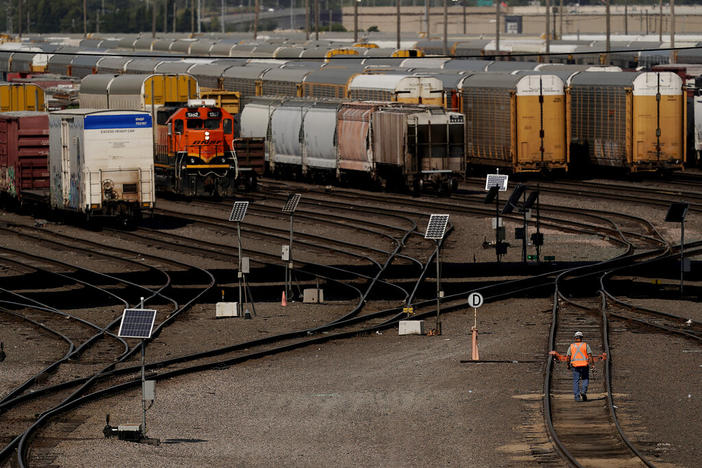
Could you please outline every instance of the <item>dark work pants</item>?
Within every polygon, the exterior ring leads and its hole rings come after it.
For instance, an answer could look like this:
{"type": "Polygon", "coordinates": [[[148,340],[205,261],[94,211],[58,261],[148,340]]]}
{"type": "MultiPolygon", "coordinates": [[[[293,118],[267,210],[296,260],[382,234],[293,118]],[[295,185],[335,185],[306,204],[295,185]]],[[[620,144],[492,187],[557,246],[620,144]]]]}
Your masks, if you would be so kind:
{"type": "Polygon", "coordinates": [[[573,375],[573,392],[576,397],[581,393],[586,395],[589,383],[589,366],[581,366],[579,367],[572,367],[573,375]],[[582,390],[579,390],[579,382],[582,382],[582,390]]]}

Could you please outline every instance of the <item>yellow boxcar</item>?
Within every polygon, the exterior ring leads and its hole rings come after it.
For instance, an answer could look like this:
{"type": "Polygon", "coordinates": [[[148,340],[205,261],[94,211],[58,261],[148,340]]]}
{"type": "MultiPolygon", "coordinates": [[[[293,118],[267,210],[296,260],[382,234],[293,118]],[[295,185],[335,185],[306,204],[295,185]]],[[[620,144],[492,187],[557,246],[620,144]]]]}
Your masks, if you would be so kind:
{"type": "Polygon", "coordinates": [[[621,72],[617,73],[597,72],[583,72],[570,77],[572,123],[572,141],[578,158],[594,166],[622,168],[630,172],[642,172],[665,171],[683,168],[686,147],[686,102],[680,77],[671,72],[621,72]]]}
{"type": "Polygon", "coordinates": [[[568,117],[566,95],[562,80],[553,74],[515,75],[499,73],[475,73],[466,77],[459,85],[466,130],[466,164],[506,168],[516,173],[568,170],[569,158],[568,117]]]}
{"type": "Polygon", "coordinates": [[[0,111],[4,112],[11,111],[45,111],[45,95],[43,89],[36,84],[28,83],[0,83],[0,111]]]}

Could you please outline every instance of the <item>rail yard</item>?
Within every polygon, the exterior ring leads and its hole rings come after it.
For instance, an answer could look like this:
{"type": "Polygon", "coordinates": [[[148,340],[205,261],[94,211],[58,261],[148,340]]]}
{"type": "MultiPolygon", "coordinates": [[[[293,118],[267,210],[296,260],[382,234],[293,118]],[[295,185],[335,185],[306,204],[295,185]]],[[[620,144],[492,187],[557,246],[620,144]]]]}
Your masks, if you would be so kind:
{"type": "Polygon", "coordinates": [[[0,213],[0,466],[329,466],[697,466],[700,455],[702,346],[699,261],[702,244],[702,174],[696,166],[693,66],[670,71],[633,45],[604,65],[595,44],[550,56],[551,64],[491,56],[485,41],[456,39],[449,57],[439,57],[437,41],[417,41],[402,49],[329,41],[310,47],[301,42],[126,37],[76,40],[70,46],[40,41],[0,51],[0,70],[11,85],[0,91],[0,159],[4,208],[0,213]],[[591,364],[588,400],[574,402],[571,371],[550,352],[564,353],[578,330],[600,360],[591,364]],[[52,109],[49,87],[22,81],[35,77],[75,84],[77,109],[52,109]],[[153,330],[144,341],[122,332],[124,310],[155,311],[153,330]],[[478,309],[467,302],[476,291],[485,299],[478,309]],[[400,334],[406,324],[419,325],[419,334],[400,334]],[[236,311],[222,319],[219,307],[236,311]]]}

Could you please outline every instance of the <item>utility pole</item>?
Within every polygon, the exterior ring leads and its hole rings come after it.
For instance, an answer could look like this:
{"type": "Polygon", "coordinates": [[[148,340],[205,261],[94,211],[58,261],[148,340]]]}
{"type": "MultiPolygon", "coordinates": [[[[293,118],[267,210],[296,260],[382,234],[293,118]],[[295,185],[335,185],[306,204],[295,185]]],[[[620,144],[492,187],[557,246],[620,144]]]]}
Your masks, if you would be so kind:
{"type": "Polygon", "coordinates": [[[675,9],[674,11],[675,5],[674,0],[670,0],[670,10],[671,22],[670,20],[671,28],[670,38],[671,46],[671,52],[670,63],[676,63],[675,41],[675,9]]]}
{"type": "Polygon", "coordinates": [[[190,14],[191,26],[190,30],[192,36],[193,35],[195,31],[195,9],[194,4],[195,0],[190,0],[190,14]]]}
{"type": "Polygon", "coordinates": [[[562,40],[563,34],[563,0],[560,0],[559,7],[559,31],[558,38],[562,40]]]}
{"type": "Polygon", "coordinates": [[[255,0],[254,9],[255,9],[254,16],[254,18],[253,39],[256,40],[257,38],[258,24],[259,20],[260,0],[255,0]]]}
{"type": "Polygon", "coordinates": [[[396,33],[397,37],[396,42],[396,48],[399,50],[401,47],[401,41],[400,37],[401,33],[401,27],[400,4],[401,0],[396,0],[396,33]]]}
{"type": "Polygon", "coordinates": [[[448,55],[448,51],[447,26],[448,21],[447,6],[447,0],[443,0],[443,55],[446,56],[448,55]]]}
{"type": "Polygon", "coordinates": [[[315,34],[315,40],[319,42],[319,0],[314,0],[314,12],[315,34]]]}
{"type": "Polygon", "coordinates": [[[662,0],[659,0],[659,42],[662,42],[663,21],[663,9],[662,4],[663,6],[662,0]]]}
{"type": "Polygon", "coordinates": [[[609,65],[610,42],[610,36],[611,32],[610,23],[610,0],[607,0],[606,5],[606,57],[605,62],[601,65],[609,65]]]}
{"type": "Polygon", "coordinates": [[[224,18],[225,14],[225,4],[224,0],[221,0],[221,32],[224,33],[225,31],[225,22],[224,18]]]}
{"type": "Polygon", "coordinates": [[[358,43],[358,5],[360,0],[353,0],[354,4],[354,43],[358,43]]]}
{"type": "Polygon", "coordinates": [[[550,54],[550,38],[551,34],[550,15],[551,6],[550,4],[550,0],[546,0],[546,10],[545,14],[546,30],[546,54],[550,54]]]}
{"type": "Polygon", "coordinates": [[[310,13],[310,9],[309,0],[305,0],[305,24],[306,40],[309,40],[310,34],[310,17],[309,19],[310,13]]]}
{"type": "MultiPolygon", "coordinates": [[[[152,0],[152,38],[155,38],[156,34],[156,0],[152,0]]],[[[86,0],[84,0],[85,3],[86,0]]]]}
{"type": "MultiPolygon", "coordinates": [[[[22,27],[23,5],[22,7],[23,0],[18,0],[18,9],[19,7],[18,16],[18,37],[21,38],[22,36],[22,27]]],[[[83,7],[84,19],[85,17],[86,11],[85,4],[85,0],[84,1],[84,9],[83,7]]],[[[84,30],[84,34],[85,36],[85,32],[84,30]]]]}
{"type": "Polygon", "coordinates": [[[197,32],[198,34],[201,33],[201,0],[197,0],[197,32]]]}
{"type": "Polygon", "coordinates": [[[496,44],[495,48],[496,50],[496,54],[499,54],[500,50],[500,2],[501,1],[497,0],[495,1],[496,9],[496,44]]]}
{"type": "Polygon", "coordinates": [[[177,8],[177,4],[176,0],[174,0],[173,3],[173,21],[172,28],[173,33],[176,33],[177,8]]]}
{"type": "Polygon", "coordinates": [[[429,40],[431,36],[430,29],[430,14],[429,16],[430,9],[429,0],[425,0],[424,6],[425,6],[424,16],[425,24],[426,39],[429,40]]]}
{"type": "Polygon", "coordinates": [[[164,13],[163,30],[164,34],[167,33],[168,29],[167,21],[168,17],[168,0],[164,0],[164,13]]]}

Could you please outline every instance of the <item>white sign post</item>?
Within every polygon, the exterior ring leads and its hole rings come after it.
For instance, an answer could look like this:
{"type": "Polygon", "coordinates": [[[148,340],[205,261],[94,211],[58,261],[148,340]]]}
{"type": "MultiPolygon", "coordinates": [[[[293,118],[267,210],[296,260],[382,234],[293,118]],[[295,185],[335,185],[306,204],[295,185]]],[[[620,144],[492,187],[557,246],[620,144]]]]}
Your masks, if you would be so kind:
{"type": "Polygon", "coordinates": [[[479,360],[478,342],[477,315],[477,309],[482,306],[483,302],[483,297],[480,293],[474,292],[468,296],[468,302],[469,306],[473,307],[474,311],[474,325],[471,330],[472,332],[472,348],[471,359],[475,361],[479,360]]]}

